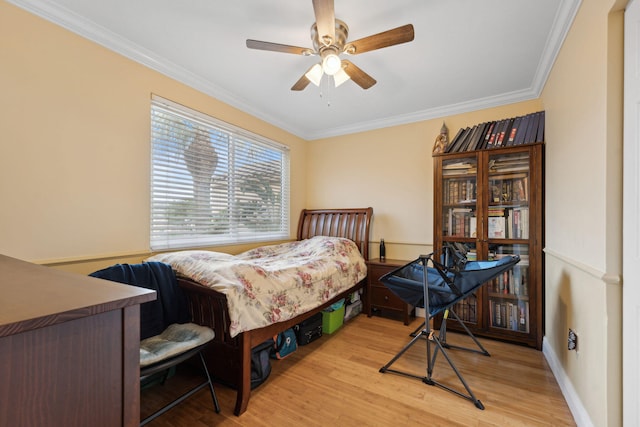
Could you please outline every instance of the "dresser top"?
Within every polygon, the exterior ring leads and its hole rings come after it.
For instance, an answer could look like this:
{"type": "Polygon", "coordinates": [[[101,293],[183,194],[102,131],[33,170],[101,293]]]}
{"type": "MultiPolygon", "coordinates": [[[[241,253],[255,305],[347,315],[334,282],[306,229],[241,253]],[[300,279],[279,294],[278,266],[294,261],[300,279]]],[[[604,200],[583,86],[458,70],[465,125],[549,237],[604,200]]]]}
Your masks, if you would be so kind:
{"type": "Polygon", "coordinates": [[[18,333],[75,319],[150,301],[156,298],[155,291],[59,270],[0,255],[0,337],[18,333]]]}

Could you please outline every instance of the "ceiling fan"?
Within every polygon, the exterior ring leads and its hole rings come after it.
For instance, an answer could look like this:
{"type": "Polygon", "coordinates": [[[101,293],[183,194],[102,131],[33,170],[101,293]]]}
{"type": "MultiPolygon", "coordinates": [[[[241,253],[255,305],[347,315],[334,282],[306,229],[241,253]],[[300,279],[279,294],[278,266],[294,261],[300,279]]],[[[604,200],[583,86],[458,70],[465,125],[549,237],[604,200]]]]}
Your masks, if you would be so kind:
{"type": "Polygon", "coordinates": [[[305,72],[297,82],[292,86],[291,90],[301,91],[311,82],[318,86],[324,74],[332,76],[336,87],[350,79],[366,90],[376,84],[376,80],[348,60],[340,58],[340,54],[355,55],[378,49],[408,42],[414,40],[414,30],[413,25],[409,24],[354,41],[348,43],[348,25],[334,16],[334,0],[312,0],[316,21],[311,28],[311,37],[314,48],[306,48],[248,39],[246,43],[247,48],[280,52],[307,56],[316,55],[321,58],[321,62],[314,65],[305,72]]]}

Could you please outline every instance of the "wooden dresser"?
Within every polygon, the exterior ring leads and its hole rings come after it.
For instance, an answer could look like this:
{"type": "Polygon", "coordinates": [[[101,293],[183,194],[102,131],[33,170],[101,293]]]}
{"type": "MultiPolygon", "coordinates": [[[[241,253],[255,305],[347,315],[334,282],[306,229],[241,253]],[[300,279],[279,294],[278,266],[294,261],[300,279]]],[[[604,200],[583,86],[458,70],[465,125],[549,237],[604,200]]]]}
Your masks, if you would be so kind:
{"type": "Polygon", "coordinates": [[[379,312],[383,314],[388,314],[402,319],[405,325],[409,324],[414,307],[404,302],[391,292],[384,284],[379,281],[380,277],[389,272],[408,263],[409,261],[389,259],[384,260],[376,259],[371,259],[367,261],[367,296],[368,302],[367,307],[367,314],[370,318],[374,312],[379,312]]]}
{"type": "Polygon", "coordinates": [[[61,271],[0,255],[0,426],[44,426],[87,427],[138,426],[140,421],[139,362],[140,304],[157,298],[154,291],[61,271]]]}

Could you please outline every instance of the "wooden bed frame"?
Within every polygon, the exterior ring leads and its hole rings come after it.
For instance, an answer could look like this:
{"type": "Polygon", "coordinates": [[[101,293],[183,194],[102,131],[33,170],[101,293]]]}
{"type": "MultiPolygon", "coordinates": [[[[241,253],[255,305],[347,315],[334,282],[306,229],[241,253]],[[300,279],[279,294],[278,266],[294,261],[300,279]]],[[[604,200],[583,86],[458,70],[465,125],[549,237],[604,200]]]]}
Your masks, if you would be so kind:
{"type": "MultiPolygon", "coordinates": [[[[232,338],[229,334],[230,323],[225,295],[203,286],[189,279],[178,277],[179,284],[187,295],[194,322],[211,327],[215,332],[214,340],[205,352],[207,365],[215,379],[236,388],[237,396],[234,414],[239,415],[247,410],[251,389],[251,350],[260,343],[314,315],[340,299],[361,288],[366,289],[364,280],[313,310],[286,321],[280,322],[261,328],[244,332],[232,338]]],[[[345,237],[355,242],[364,258],[368,260],[369,232],[373,209],[369,208],[341,209],[302,210],[298,224],[297,241],[319,235],[345,237]]],[[[363,295],[363,304],[367,300],[363,295]]],[[[369,308],[363,307],[365,313],[369,308]]]]}

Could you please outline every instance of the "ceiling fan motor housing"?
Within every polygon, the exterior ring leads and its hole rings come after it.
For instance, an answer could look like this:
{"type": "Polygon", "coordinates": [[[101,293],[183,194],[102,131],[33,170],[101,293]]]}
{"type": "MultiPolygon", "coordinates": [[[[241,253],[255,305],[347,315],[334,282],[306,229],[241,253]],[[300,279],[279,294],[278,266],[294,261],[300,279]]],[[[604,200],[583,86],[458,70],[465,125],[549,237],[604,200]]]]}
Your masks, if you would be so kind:
{"type": "Polygon", "coordinates": [[[314,23],[311,27],[311,38],[315,51],[322,55],[322,51],[327,48],[333,47],[340,53],[342,52],[348,36],[349,29],[346,23],[338,19],[335,19],[335,40],[320,40],[320,36],[317,29],[317,23],[314,23]]]}

